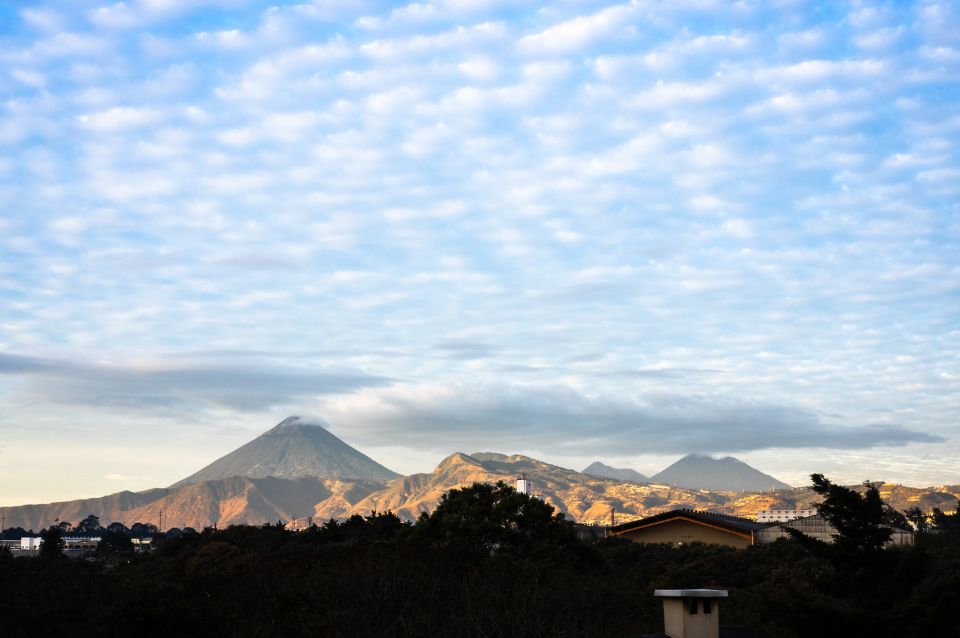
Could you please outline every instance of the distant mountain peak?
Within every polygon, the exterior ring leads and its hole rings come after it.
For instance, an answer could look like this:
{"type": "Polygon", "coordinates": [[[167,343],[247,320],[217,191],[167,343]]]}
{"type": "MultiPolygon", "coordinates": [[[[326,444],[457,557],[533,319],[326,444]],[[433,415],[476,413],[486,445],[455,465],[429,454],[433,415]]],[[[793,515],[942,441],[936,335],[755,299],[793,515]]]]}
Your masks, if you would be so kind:
{"type": "Polygon", "coordinates": [[[625,468],[617,468],[609,466],[599,461],[596,461],[582,471],[583,474],[624,481],[645,482],[649,481],[649,478],[633,469],[625,468]]]}
{"type": "Polygon", "coordinates": [[[464,465],[474,466],[479,464],[477,459],[470,455],[460,452],[455,452],[442,460],[437,466],[437,470],[444,470],[452,467],[464,465]]]}
{"type": "Polygon", "coordinates": [[[271,429],[274,430],[290,427],[304,426],[311,427],[320,427],[324,429],[329,429],[329,424],[325,421],[316,417],[306,417],[298,415],[294,415],[285,418],[271,429]]]}
{"type": "Polygon", "coordinates": [[[716,458],[710,455],[701,453],[689,453],[667,468],[651,477],[650,482],[673,485],[690,489],[722,490],[727,491],[755,491],[760,492],[772,489],[791,489],[789,485],[752,467],[740,460],[730,456],[716,458]]]}
{"type": "Polygon", "coordinates": [[[266,432],[188,477],[175,483],[172,487],[239,476],[254,478],[275,477],[292,479],[307,478],[332,479],[358,479],[376,481],[388,481],[400,476],[347,444],[328,431],[321,420],[291,415],[266,432]]]}

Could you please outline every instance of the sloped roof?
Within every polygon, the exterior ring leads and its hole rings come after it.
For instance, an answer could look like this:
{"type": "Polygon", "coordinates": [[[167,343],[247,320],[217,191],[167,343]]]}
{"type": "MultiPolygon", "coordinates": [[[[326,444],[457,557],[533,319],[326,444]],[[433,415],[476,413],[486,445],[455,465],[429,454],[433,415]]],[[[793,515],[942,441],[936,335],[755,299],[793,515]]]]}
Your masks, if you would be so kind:
{"type": "Polygon", "coordinates": [[[641,519],[632,521],[611,527],[610,532],[614,534],[620,534],[673,520],[686,520],[728,530],[735,533],[748,534],[765,528],[770,525],[740,517],[712,512],[687,509],[677,509],[641,519]]]}
{"type": "MultiPolygon", "coordinates": [[[[764,527],[777,528],[795,528],[818,524],[825,525],[836,531],[835,527],[820,513],[813,515],[799,518],[788,521],[784,521],[767,524],[764,527]]],[[[883,523],[881,526],[891,529],[894,533],[914,533],[911,529],[899,527],[895,525],[883,523]]]]}

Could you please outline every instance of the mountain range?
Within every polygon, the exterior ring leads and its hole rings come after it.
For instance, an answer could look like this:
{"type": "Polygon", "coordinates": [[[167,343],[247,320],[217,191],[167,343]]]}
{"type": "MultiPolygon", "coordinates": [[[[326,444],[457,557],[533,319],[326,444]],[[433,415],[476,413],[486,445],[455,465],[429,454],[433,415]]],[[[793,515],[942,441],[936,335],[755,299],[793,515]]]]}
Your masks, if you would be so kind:
{"type": "MultiPolygon", "coordinates": [[[[677,508],[703,509],[749,517],[762,509],[807,507],[819,498],[808,488],[793,488],[737,460],[688,455],[649,479],[632,470],[620,470],[595,462],[581,473],[524,456],[487,452],[450,454],[432,472],[400,476],[348,445],[320,426],[292,416],[247,444],[165,489],[157,488],[134,493],[127,491],[102,497],[47,504],[0,507],[7,525],[39,530],[57,520],[78,521],[92,513],[105,522],[161,524],[164,528],[292,521],[302,525],[311,521],[389,510],[408,520],[433,509],[445,491],[477,482],[513,481],[522,474],[533,480],[534,492],[576,521],[594,523],[620,522],[677,508]]],[[[924,489],[885,484],[880,486],[881,496],[896,509],[911,507],[952,509],[960,494],[960,485],[924,489]]]]}

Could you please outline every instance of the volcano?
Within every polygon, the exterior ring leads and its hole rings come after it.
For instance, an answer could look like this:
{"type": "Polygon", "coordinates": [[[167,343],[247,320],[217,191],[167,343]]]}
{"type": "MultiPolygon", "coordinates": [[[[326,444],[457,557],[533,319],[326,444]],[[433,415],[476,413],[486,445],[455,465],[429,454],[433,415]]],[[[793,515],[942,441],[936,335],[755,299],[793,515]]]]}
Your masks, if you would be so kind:
{"type": "Polygon", "coordinates": [[[384,482],[397,478],[398,474],[390,470],[339,439],[320,424],[292,415],[255,439],[215,461],[191,475],[173,484],[172,488],[190,484],[236,477],[260,478],[271,477],[290,479],[312,478],[325,479],[355,479],[384,482]]]}

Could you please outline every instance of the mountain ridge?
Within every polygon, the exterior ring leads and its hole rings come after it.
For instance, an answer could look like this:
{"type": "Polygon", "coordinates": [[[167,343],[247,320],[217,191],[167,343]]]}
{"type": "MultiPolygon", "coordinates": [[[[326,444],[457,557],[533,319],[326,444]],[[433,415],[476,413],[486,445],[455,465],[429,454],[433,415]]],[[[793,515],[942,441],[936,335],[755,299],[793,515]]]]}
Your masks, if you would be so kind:
{"type": "Polygon", "coordinates": [[[581,472],[590,475],[621,480],[639,482],[649,482],[649,477],[635,470],[627,468],[617,468],[609,466],[599,461],[595,461],[581,472]]]}

